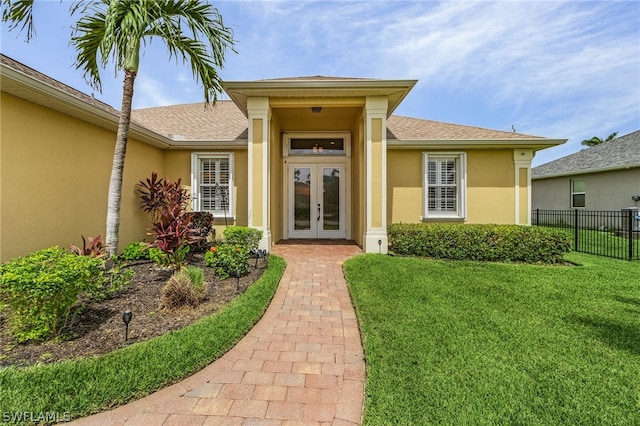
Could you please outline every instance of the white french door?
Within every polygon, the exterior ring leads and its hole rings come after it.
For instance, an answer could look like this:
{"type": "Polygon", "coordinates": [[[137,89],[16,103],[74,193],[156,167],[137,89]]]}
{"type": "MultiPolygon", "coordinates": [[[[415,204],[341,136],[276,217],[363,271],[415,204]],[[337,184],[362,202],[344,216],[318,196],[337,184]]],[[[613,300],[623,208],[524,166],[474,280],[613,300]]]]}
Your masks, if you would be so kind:
{"type": "Polygon", "coordinates": [[[289,163],[288,168],[288,238],[346,238],[346,197],[345,190],[346,176],[344,164],[322,163],[289,163]]]}

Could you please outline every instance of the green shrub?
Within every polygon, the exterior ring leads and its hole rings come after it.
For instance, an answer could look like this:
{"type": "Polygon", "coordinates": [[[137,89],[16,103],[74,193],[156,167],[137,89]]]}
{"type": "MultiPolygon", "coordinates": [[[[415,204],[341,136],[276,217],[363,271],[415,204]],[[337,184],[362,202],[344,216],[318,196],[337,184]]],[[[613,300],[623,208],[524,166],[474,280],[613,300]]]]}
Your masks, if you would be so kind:
{"type": "Polygon", "coordinates": [[[169,264],[168,258],[166,254],[161,250],[157,248],[153,247],[149,247],[149,256],[150,260],[161,266],[165,266],[169,264]]]}
{"type": "Polygon", "coordinates": [[[204,280],[204,273],[202,269],[198,267],[192,265],[188,265],[184,270],[190,280],[192,286],[194,290],[198,295],[202,296],[206,291],[206,283],[204,280]]]}
{"type": "Polygon", "coordinates": [[[536,263],[556,263],[561,261],[564,254],[570,251],[571,244],[566,234],[552,230],[534,227],[513,225],[440,224],[393,224],[388,227],[391,251],[398,254],[462,260],[496,261],[536,263]]]}
{"type": "Polygon", "coordinates": [[[150,259],[149,246],[141,242],[130,242],[125,248],[122,257],[127,260],[146,260],[150,259]]]}
{"type": "Polygon", "coordinates": [[[102,267],[104,262],[94,257],[73,255],[57,247],[53,247],[35,252],[27,256],[15,259],[0,266],[0,298],[10,307],[8,320],[11,332],[18,342],[41,339],[56,335],[65,324],[71,309],[77,302],[80,295],[84,292],[98,292],[103,283],[102,267]]]}
{"type": "Polygon", "coordinates": [[[227,244],[245,247],[248,251],[257,249],[260,241],[263,235],[263,231],[254,228],[239,226],[231,226],[223,230],[224,240],[227,244]]]}
{"type": "Polygon", "coordinates": [[[206,265],[212,267],[217,275],[224,279],[234,275],[239,271],[242,276],[248,270],[250,254],[249,249],[245,246],[227,243],[212,247],[205,255],[206,265]]]}

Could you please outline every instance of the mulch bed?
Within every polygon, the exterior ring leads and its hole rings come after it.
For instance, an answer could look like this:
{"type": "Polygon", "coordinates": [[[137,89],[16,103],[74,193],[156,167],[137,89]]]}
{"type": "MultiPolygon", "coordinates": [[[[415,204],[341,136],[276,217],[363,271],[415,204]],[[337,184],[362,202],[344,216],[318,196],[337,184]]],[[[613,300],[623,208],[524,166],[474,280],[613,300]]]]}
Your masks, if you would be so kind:
{"type": "Polygon", "coordinates": [[[234,278],[223,280],[213,274],[213,270],[205,265],[203,255],[195,254],[189,263],[203,269],[208,287],[206,297],[198,307],[168,311],[160,308],[163,287],[172,274],[170,270],[163,269],[151,262],[133,262],[126,265],[136,273],[132,279],[132,285],[125,288],[107,300],[99,301],[89,301],[75,307],[60,337],[50,341],[44,342],[17,344],[8,333],[5,321],[7,307],[0,314],[0,366],[24,366],[40,363],[52,363],[82,357],[104,354],[131,344],[144,341],[188,325],[199,319],[215,313],[260,277],[266,265],[265,261],[260,259],[255,267],[255,260],[251,259],[248,274],[240,278],[239,282],[234,278]],[[122,315],[126,309],[132,311],[133,317],[129,325],[128,341],[125,341],[125,328],[122,315]]]}

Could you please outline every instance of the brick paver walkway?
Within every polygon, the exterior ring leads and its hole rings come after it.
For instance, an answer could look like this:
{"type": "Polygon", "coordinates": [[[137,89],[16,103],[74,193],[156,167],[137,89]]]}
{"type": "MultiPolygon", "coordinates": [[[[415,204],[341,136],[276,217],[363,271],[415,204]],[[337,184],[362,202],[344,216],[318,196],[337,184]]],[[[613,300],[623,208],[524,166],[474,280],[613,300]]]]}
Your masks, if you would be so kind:
{"type": "Polygon", "coordinates": [[[349,243],[307,244],[301,243],[277,244],[272,252],[285,258],[287,266],[273,301],[262,319],[232,350],[206,368],[185,380],[127,405],[76,421],[74,425],[293,425],[327,424],[342,425],[360,424],[364,397],[364,361],[358,326],[341,268],[343,261],[362,252],[357,246],[349,243]]]}

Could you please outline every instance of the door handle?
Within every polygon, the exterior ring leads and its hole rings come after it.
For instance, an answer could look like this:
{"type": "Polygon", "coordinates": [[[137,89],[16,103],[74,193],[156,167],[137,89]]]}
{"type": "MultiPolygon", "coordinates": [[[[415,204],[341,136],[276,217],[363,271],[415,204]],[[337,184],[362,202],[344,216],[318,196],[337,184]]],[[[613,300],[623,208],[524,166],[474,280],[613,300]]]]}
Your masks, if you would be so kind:
{"type": "Polygon", "coordinates": [[[317,221],[320,221],[321,213],[321,205],[319,204],[317,204],[318,212],[317,221]]]}

